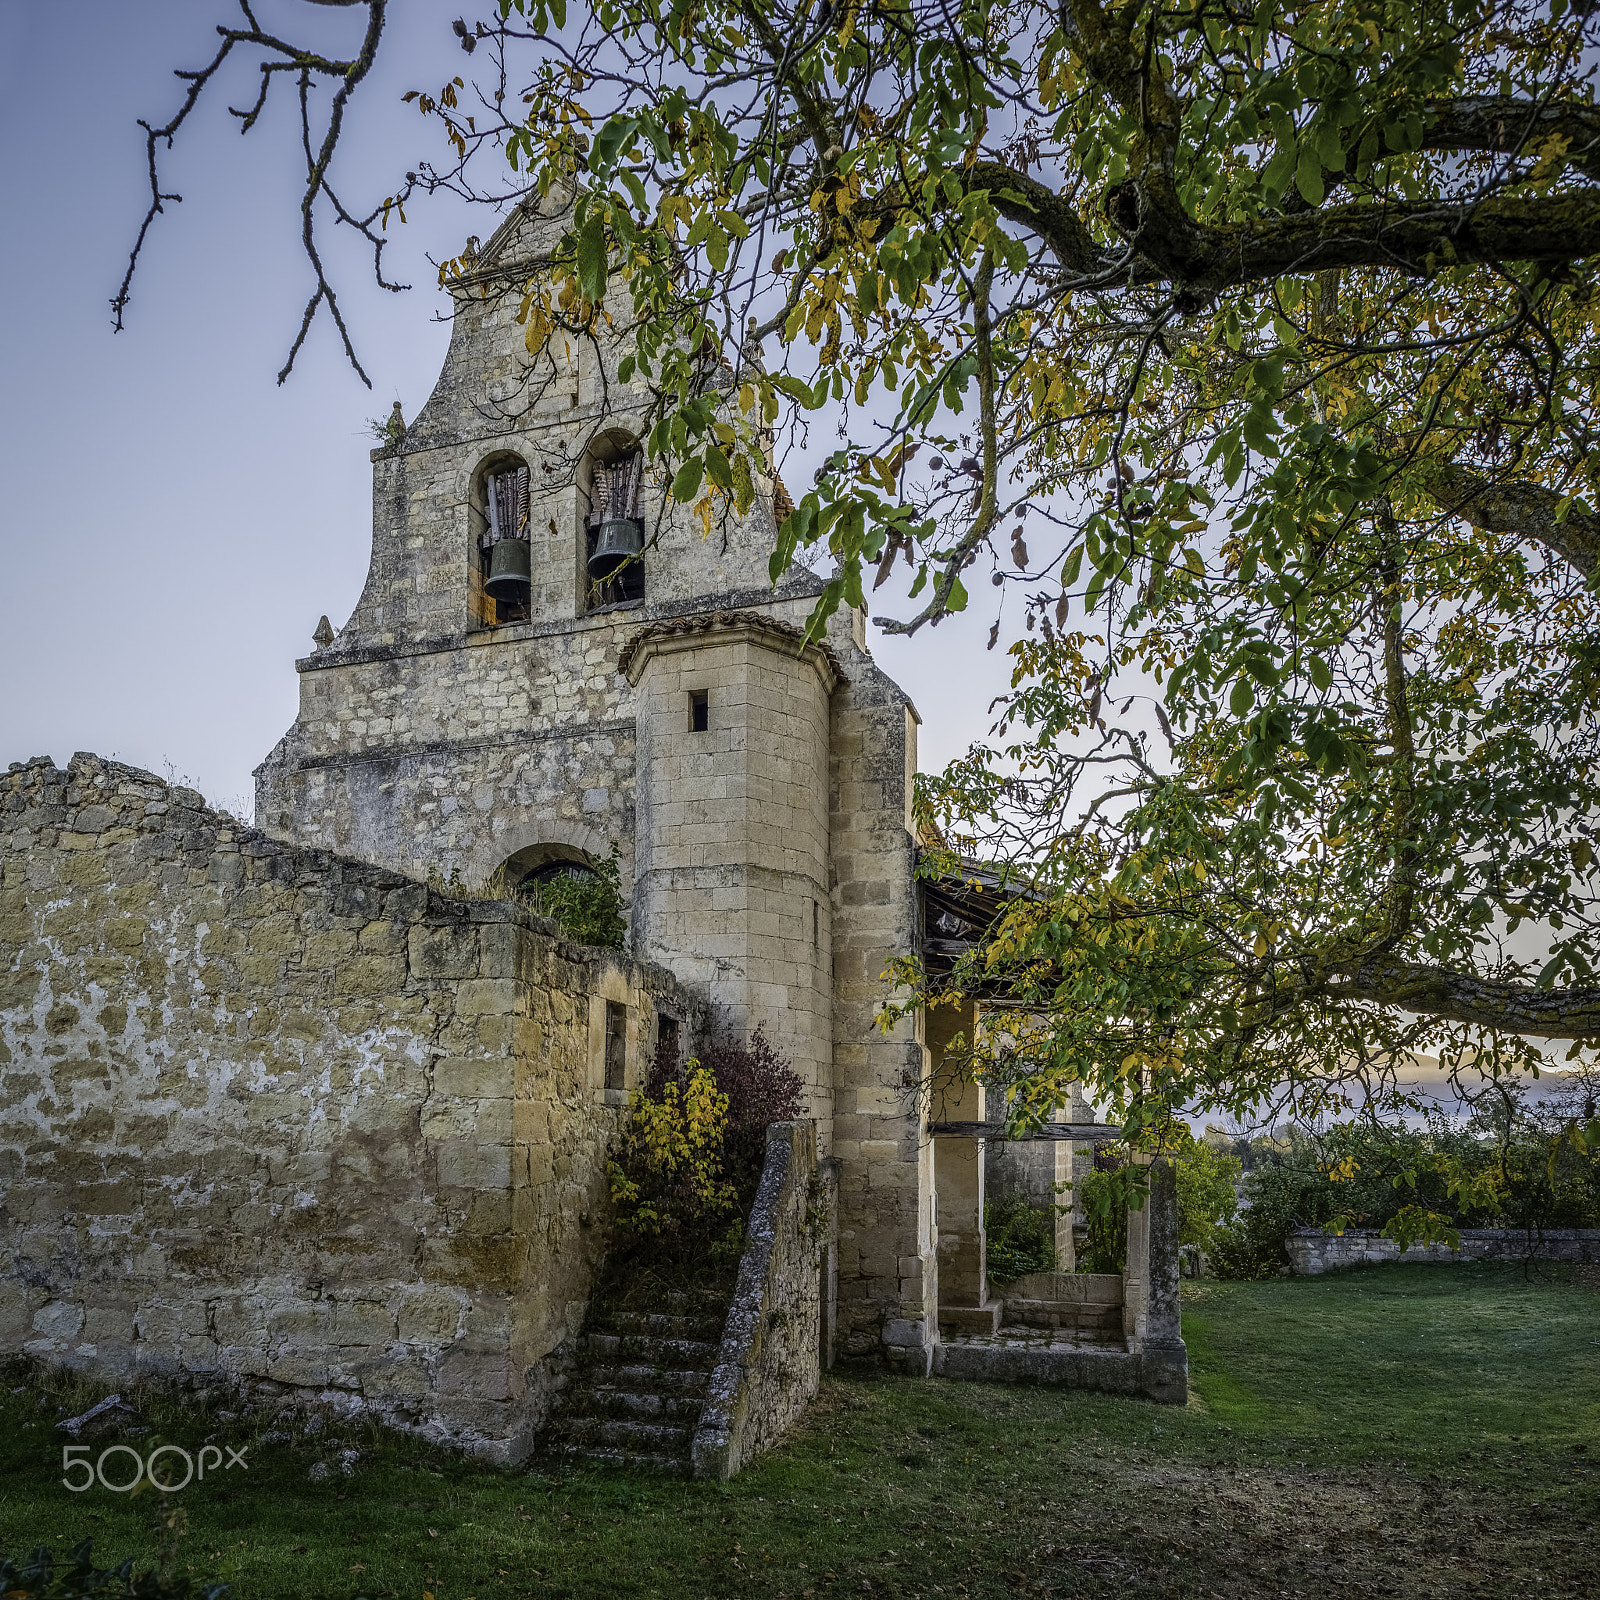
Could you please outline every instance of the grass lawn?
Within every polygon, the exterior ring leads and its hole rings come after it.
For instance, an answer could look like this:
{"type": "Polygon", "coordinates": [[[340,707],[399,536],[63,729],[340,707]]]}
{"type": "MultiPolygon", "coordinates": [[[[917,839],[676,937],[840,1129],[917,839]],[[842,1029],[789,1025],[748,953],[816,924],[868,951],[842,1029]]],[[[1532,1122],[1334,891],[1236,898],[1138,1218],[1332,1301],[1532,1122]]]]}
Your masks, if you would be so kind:
{"type": "MultiPolygon", "coordinates": [[[[1600,1593],[1600,1295],[1554,1269],[1528,1280],[1520,1269],[1385,1265],[1312,1280],[1184,1286],[1194,1397],[1183,1410],[1079,1393],[847,1375],[830,1380],[800,1430],[730,1485],[683,1483],[617,1475],[497,1472],[386,1435],[332,1423],[320,1441],[260,1442],[265,1423],[141,1397],[153,1442],[246,1444],[248,1470],[219,1473],[173,1497],[188,1513],[176,1571],[231,1582],[233,1599],[506,1600],[513,1596],[620,1597],[1129,1595],[1482,1596],[1600,1593]],[[309,1481],[311,1463],[337,1454],[328,1433],[365,1456],[353,1476],[309,1481]]],[[[30,1391],[0,1398],[0,1548],[14,1556],[42,1540],[61,1552],[92,1536],[98,1559],[152,1558],[155,1498],[62,1488],[56,1404],[96,1398],[100,1391],[30,1391]]]]}

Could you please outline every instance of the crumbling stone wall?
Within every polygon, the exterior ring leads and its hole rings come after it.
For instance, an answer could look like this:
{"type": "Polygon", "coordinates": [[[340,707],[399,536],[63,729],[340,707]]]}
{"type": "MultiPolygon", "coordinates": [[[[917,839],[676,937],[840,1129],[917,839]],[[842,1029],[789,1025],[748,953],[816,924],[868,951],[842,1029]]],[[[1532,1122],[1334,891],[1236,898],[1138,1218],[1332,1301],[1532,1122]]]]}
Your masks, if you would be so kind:
{"type": "Polygon", "coordinates": [[[297,1391],[502,1458],[522,1454],[545,1409],[551,1354],[580,1327],[605,1218],[604,1162],[626,1099],[603,1083],[606,1000],[628,1006],[628,1074],[635,1082],[654,1044],[659,1011],[698,1031],[701,1008],[667,973],[562,942],[551,926],[504,902],[461,903],[381,868],[282,844],[205,808],[201,796],[125,766],[81,754],[62,772],[45,759],[14,767],[0,782],[0,1347],[107,1373],[192,1373],[297,1391]]]}
{"type": "Polygon", "coordinates": [[[764,1170],[750,1218],[748,1238],[719,1353],[692,1446],[695,1476],[729,1479],[771,1445],[798,1419],[819,1387],[824,1341],[824,1295],[835,1199],[831,1166],[819,1169],[815,1120],[803,1119],[769,1126],[764,1170]]]}

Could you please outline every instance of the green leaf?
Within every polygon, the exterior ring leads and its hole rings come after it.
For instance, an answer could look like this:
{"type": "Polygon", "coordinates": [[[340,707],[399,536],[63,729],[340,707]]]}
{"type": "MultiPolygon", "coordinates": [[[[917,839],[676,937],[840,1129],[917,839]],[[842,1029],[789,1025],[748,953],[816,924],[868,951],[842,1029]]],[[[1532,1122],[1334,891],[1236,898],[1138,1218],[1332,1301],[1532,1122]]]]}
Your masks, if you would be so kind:
{"type": "Polygon", "coordinates": [[[1255,690],[1248,676],[1241,676],[1237,681],[1231,693],[1229,702],[1231,710],[1235,716],[1242,717],[1247,716],[1255,706],[1255,690]]]}
{"type": "Polygon", "coordinates": [[[675,477],[671,489],[672,496],[678,503],[688,503],[696,497],[702,481],[704,464],[700,457],[694,457],[684,462],[675,477]]]}
{"type": "Polygon", "coordinates": [[[590,301],[599,302],[604,298],[607,282],[607,247],[603,214],[591,212],[586,219],[580,232],[577,244],[577,266],[580,292],[590,301]]]}
{"type": "Polygon", "coordinates": [[[1321,206],[1326,193],[1320,156],[1311,145],[1307,144],[1300,149],[1295,175],[1296,186],[1303,199],[1312,206],[1321,206]]]}

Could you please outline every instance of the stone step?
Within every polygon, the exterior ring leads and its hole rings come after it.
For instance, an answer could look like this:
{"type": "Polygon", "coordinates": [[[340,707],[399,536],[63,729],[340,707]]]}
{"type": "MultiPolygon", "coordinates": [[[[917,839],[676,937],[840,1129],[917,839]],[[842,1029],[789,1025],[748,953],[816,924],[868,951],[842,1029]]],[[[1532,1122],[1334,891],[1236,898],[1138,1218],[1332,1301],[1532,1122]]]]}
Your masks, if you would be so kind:
{"type": "Polygon", "coordinates": [[[667,1338],[644,1334],[614,1334],[595,1332],[587,1335],[587,1349],[590,1356],[602,1361],[618,1361],[674,1369],[697,1368],[708,1371],[715,1365],[719,1344],[713,1341],[684,1338],[667,1338]]]}
{"type": "Polygon", "coordinates": [[[938,1324],[942,1334],[964,1336],[992,1336],[999,1332],[1003,1303],[998,1300],[990,1300],[979,1306],[940,1305],[938,1309],[938,1324]]]}
{"type": "Polygon", "coordinates": [[[553,1458],[569,1465],[600,1465],[622,1470],[631,1470],[684,1478],[692,1476],[692,1464],[687,1455],[672,1455],[647,1452],[629,1452],[615,1447],[576,1445],[566,1445],[553,1448],[547,1453],[553,1458]]]}
{"type": "Polygon", "coordinates": [[[633,1312],[613,1312],[595,1324],[595,1330],[623,1335],[646,1335],[665,1338],[720,1342],[726,1318],[713,1314],[693,1314],[682,1312],[633,1312]]]}
{"type": "Polygon", "coordinates": [[[580,1385],[568,1390],[563,1399],[563,1413],[574,1416],[614,1416],[649,1422],[666,1422],[692,1427],[698,1421],[704,1402],[702,1397],[655,1393],[597,1385],[580,1385]]]}
{"type": "Polygon", "coordinates": [[[616,1448],[629,1454],[686,1455],[693,1436],[692,1426],[595,1416],[569,1415],[556,1418],[551,1427],[552,1438],[562,1444],[589,1447],[597,1445],[616,1448]]]}
{"type": "Polygon", "coordinates": [[[1003,1322],[1031,1326],[1121,1333],[1123,1318],[1122,1306],[1088,1302],[1024,1299],[1007,1297],[1003,1322]]]}
{"type": "Polygon", "coordinates": [[[584,1369],[581,1382],[595,1389],[618,1389],[665,1394],[702,1395],[706,1387],[709,1375],[708,1369],[675,1370],[641,1365],[618,1364],[598,1361],[591,1363],[584,1369]]]}

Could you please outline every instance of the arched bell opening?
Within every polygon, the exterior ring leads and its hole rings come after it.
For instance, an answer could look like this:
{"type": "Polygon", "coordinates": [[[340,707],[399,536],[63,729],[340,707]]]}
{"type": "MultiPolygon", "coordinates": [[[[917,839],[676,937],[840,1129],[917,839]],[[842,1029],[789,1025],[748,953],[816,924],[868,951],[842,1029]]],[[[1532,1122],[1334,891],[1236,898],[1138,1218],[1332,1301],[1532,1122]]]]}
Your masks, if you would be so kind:
{"type": "Polygon", "coordinates": [[[488,458],[477,470],[471,502],[471,522],[474,553],[474,612],[479,620],[491,627],[529,620],[531,612],[531,548],[529,536],[530,476],[527,464],[515,454],[502,452],[488,458]]]}
{"type": "Polygon", "coordinates": [[[641,603],[645,597],[645,531],[642,506],[645,461],[642,448],[634,433],[615,427],[597,434],[585,451],[579,478],[579,502],[582,522],[580,590],[585,599],[583,610],[590,613],[641,603]]]}

